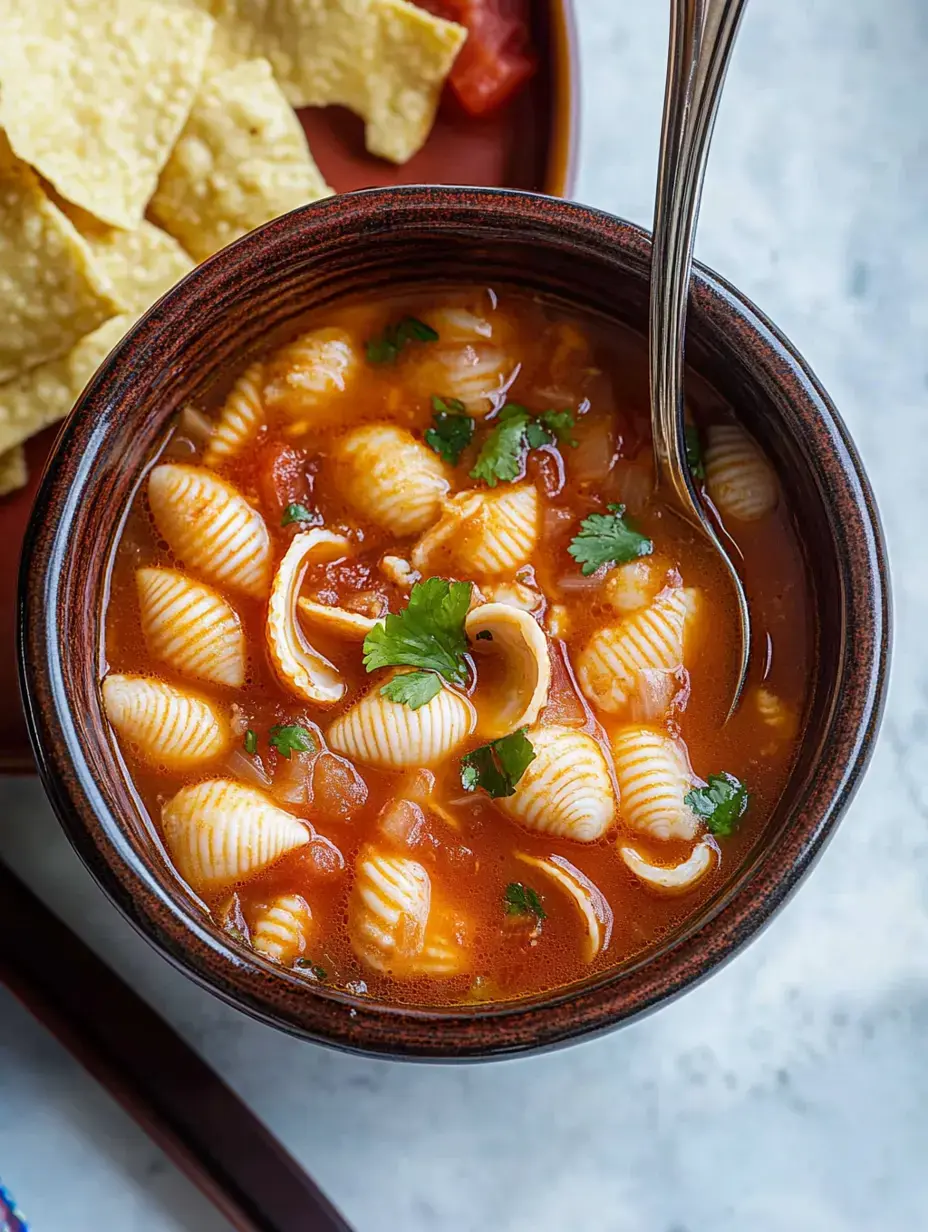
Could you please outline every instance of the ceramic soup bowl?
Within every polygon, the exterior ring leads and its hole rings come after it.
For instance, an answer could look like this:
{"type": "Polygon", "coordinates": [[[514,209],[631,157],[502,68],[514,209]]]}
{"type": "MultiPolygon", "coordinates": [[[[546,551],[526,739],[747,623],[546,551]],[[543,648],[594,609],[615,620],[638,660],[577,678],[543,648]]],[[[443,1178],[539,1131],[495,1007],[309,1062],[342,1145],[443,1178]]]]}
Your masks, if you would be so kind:
{"type": "Polygon", "coordinates": [[[297,211],[245,237],[195,270],[142,319],[103,365],[62,432],[37,499],[25,546],[20,594],[20,674],[39,771],[63,828],[107,895],[154,946],[203,986],[261,1020],[308,1039],[369,1053],[445,1059],[499,1056],[560,1044],[623,1024],[699,982],[759,931],[804,877],[844,812],[868,759],[883,705],[889,643],[889,590],[883,542],[870,488],[843,423],[808,367],[773,325],[732,287],[703,267],[694,271],[687,345],[687,363],[733,407],[772,459],[803,536],[816,625],[816,655],[804,741],[786,790],[762,834],[716,895],[660,946],[615,969],[547,994],[512,1003],[433,1009],[384,1005],[324,987],[308,990],[305,980],[233,945],[174,874],[138,805],[107,730],[100,703],[101,625],[108,561],[128,502],[170,416],[203,393],[213,378],[294,329],[299,315],[339,297],[410,283],[515,284],[583,310],[595,310],[643,334],[647,319],[649,236],[630,224],[578,205],[526,194],[485,190],[411,187],[345,194],[297,211]]]}

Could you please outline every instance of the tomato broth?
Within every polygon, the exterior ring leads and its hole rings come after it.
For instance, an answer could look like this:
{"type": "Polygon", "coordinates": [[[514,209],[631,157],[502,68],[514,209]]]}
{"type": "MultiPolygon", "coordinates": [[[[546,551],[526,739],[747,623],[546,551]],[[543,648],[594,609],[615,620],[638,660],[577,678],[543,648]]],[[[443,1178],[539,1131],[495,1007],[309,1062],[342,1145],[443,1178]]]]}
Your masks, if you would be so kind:
{"type": "Polygon", "coordinates": [[[432,1005],[509,1000],[557,988],[639,957],[685,924],[735,871],[771,816],[795,759],[813,658],[809,590],[790,512],[772,469],[714,391],[693,380],[688,404],[690,460],[697,486],[738,550],[755,629],[749,678],[738,712],[725,724],[737,667],[737,615],[726,574],[701,537],[669,510],[652,486],[646,354],[641,339],[611,323],[505,288],[441,288],[336,305],[302,323],[299,338],[232,375],[214,402],[185,409],[171,428],[127,515],[112,563],[105,622],[103,701],[135,790],[178,870],[232,939],[318,983],[393,1003],[432,1005]],[[416,594],[423,600],[414,657],[366,670],[372,639],[389,659],[416,594]],[[422,691],[418,707],[381,692],[394,679],[422,691]],[[297,561],[286,603],[282,575],[287,557],[297,561]],[[430,642],[441,611],[453,607],[445,634],[430,642]]]}

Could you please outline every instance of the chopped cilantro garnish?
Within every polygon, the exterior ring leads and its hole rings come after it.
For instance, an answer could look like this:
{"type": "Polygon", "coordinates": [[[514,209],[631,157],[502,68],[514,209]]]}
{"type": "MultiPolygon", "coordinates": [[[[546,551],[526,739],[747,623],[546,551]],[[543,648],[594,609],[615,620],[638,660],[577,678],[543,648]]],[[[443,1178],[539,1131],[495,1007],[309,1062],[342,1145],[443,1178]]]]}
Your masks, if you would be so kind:
{"type": "Polygon", "coordinates": [[[450,465],[457,465],[461,454],[470,443],[474,433],[475,420],[466,414],[466,409],[463,403],[456,399],[444,399],[434,394],[432,399],[434,427],[427,429],[425,433],[425,442],[450,465]]]}
{"type": "Polygon", "coordinates": [[[511,481],[517,478],[521,471],[526,442],[525,435],[530,416],[527,409],[517,404],[512,403],[504,406],[499,413],[493,427],[482,446],[474,467],[470,473],[471,477],[485,482],[492,488],[500,481],[511,481]]]}
{"type": "Polygon", "coordinates": [[[694,789],[685,796],[685,802],[695,814],[704,820],[709,830],[715,835],[727,837],[733,833],[739,820],[749,804],[749,794],[743,784],[733,775],[724,772],[717,775],[709,775],[707,787],[694,789]]]}
{"type": "Polygon", "coordinates": [[[653,549],[652,542],[635,530],[624,517],[624,505],[609,504],[607,514],[591,514],[581,521],[581,531],[575,536],[568,548],[568,552],[582,566],[581,571],[584,576],[590,575],[603,564],[617,565],[651,553],[653,549]]]}
{"type": "Polygon", "coordinates": [[[451,582],[434,576],[413,586],[407,607],[400,612],[387,615],[384,621],[373,628],[364,641],[364,664],[368,672],[391,666],[409,666],[439,673],[452,683],[463,685],[467,678],[467,641],[464,629],[464,621],[470,605],[472,586],[470,582],[451,582]]]}
{"type": "Polygon", "coordinates": [[[577,443],[570,435],[570,430],[576,425],[573,413],[567,409],[559,411],[551,409],[543,412],[534,420],[528,424],[526,431],[526,439],[530,448],[536,448],[556,441],[576,448],[577,443]]]}
{"type": "Polygon", "coordinates": [[[557,442],[576,445],[568,435],[575,422],[573,414],[568,410],[559,411],[547,410],[534,418],[524,406],[510,402],[501,409],[489,434],[484,441],[474,467],[470,473],[472,478],[483,480],[492,488],[500,481],[508,482],[518,478],[521,471],[526,450],[557,442]]]}
{"type": "Polygon", "coordinates": [[[534,915],[538,921],[543,921],[546,917],[546,913],[543,908],[540,895],[532,888],[518,882],[514,882],[507,885],[504,894],[505,911],[507,915],[534,915]]]}
{"type": "Polygon", "coordinates": [[[699,429],[696,425],[688,424],[684,427],[686,459],[693,478],[700,480],[705,479],[705,468],[699,429]]]}
{"type": "Polygon", "coordinates": [[[395,676],[380,689],[380,694],[395,702],[408,705],[412,710],[416,710],[433,699],[441,691],[441,681],[438,675],[430,671],[416,671],[395,676]]]}
{"type": "Polygon", "coordinates": [[[305,505],[298,503],[291,503],[284,509],[280,525],[284,527],[293,523],[307,523],[313,525],[320,525],[323,519],[317,511],[309,509],[305,505]]]}
{"type": "Polygon", "coordinates": [[[257,736],[254,730],[249,728],[245,733],[244,740],[244,747],[246,752],[250,755],[254,755],[257,751],[257,736]]]}
{"type": "Polygon", "coordinates": [[[535,757],[534,749],[523,728],[506,736],[479,747],[461,758],[461,782],[465,790],[473,791],[479,786],[495,799],[513,795],[517,784],[535,757]]]}
{"type": "Polygon", "coordinates": [[[300,957],[295,960],[294,966],[301,969],[308,970],[317,980],[324,981],[327,977],[327,972],[325,968],[308,958],[300,957]]]}
{"type": "Polygon", "coordinates": [[[315,742],[311,733],[304,727],[298,724],[276,725],[271,728],[269,734],[269,742],[285,759],[289,760],[292,752],[311,752],[315,750],[315,742]]]}
{"type": "Polygon", "coordinates": [[[398,321],[386,326],[381,335],[368,341],[366,345],[366,357],[371,364],[385,364],[394,363],[405,346],[412,341],[433,342],[438,340],[439,334],[431,327],[413,316],[405,316],[398,321]]]}

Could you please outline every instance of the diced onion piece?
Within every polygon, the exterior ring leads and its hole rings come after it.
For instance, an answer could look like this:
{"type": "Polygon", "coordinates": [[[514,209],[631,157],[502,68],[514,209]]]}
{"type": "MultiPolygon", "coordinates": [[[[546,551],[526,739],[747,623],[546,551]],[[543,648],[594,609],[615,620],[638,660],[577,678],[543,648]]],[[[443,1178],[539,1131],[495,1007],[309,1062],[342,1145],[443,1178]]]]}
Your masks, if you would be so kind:
{"type": "Polygon", "coordinates": [[[344,696],[346,686],[338,670],[305,639],[297,616],[299,592],[306,569],[310,563],[339,559],[350,550],[350,543],[345,537],[321,528],[314,528],[295,536],[278,568],[273,584],[268,608],[266,635],[270,656],[279,679],[296,697],[321,705],[334,705],[344,696]]]}
{"type": "Polygon", "coordinates": [[[515,852],[516,857],[523,862],[539,870],[558,884],[572,899],[580,911],[585,926],[584,957],[587,962],[592,962],[609,943],[613,925],[613,913],[606,898],[589,878],[562,856],[554,855],[544,859],[534,857],[522,852],[515,852]]]}
{"type": "Polygon", "coordinates": [[[487,603],[471,610],[465,619],[465,630],[477,661],[478,679],[475,701],[478,708],[480,733],[489,739],[496,739],[535,722],[547,699],[550,682],[550,666],[546,637],[530,613],[504,603],[487,603]],[[481,683],[481,664],[489,661],[488,683],[481,683]]]}

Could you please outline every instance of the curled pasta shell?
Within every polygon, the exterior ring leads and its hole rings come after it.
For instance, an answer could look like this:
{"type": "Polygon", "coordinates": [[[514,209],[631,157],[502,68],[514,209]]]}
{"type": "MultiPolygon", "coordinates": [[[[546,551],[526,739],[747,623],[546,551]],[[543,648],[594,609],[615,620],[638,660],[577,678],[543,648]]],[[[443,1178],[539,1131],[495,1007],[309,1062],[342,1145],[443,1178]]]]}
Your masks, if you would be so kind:
{"type": "Polygon", "coordinates": [[[111,674],[103,682],[101,689],[107,718],[123,740],[127,741],[147,763],[175,770],[195,767],[219,756],[228,747],[230,736],[227,722],[217,709],[204,699],[186,693],[165,682],[145,677],[111,674]]]}
{"type": "Polygon", "coordinates": [[[504,603],[488,603],[472,609],[465,619],[465,631],[477,660],[478,686],[476,697],[481,733],[490,739],[496,739],[535,722],[547,700],[551,674],[546,637],[535,620],[529,613],[504,603]]]}
{"type": "Polygon", "coordinates": [[[298,601],[298,607],[301,619],[304,624],[309,624],[324,634],[352,641],[362,642],[369,632],[380,622],[374,618],[343,608],[321,604],[302,597],[298,601]]]}
{"type": "Polygon", "coordinates": [[[542,859],[520,852],[515,852],[516,858],[545,874],[566,892],[580,911],[585,930],[584,947],[584,961],[591,962],[609,944],[613,925],[613,913],[606,898],[589,878],[562,856],[555,855],[542,859]]]}
{"type": "Polygon", "coordinates": [[[332,456],[340,492],[356,511],[393,535],[402,536],[418,534],[431,525],[440,515],[443,499],[450,488],[446,467],[432,451],[405,429],[388,424],[373,424],[354,429],[336,444],[332,456]]]}
{"type": "Polygon", "coordinates": [[[264,407],[261,394],[264,368],[261,363],[254,363],[235,382],[223,405],[209,439],[204,456],[205,465],[212,467],[240,456],[248,445],[256,438],[265,421],[264,407]]]}
{"type": "Polygon", "coordinates": [[[330,747],[352,759],[367,765],[395,769],[413,767],[425,768],[436,765],[461,744],[474,729],[476,718],[473,706],[465,697],[443,685],[438,694],[427,703],[414,710],[406,704],[392,701],[380,694],[380,686],[376,686],[331,724],[326,738],[330,747]]]}
{"type": "Polygon", "coordinates": [[[632,873],[647,886],[662,893],[671,894],[685,893],[694,887],[711,869],[717,857],[717,851],[710,839],[704,838],[695,844],[691,853],[686,860],[672,866],[657,865],[645,860],[635,847],[619,844],[619,854],[632,873]]]}
{"type": "Polygon", "coordinates": [[[359,853],[349,906],[348,923],[349,940],[353,951],[360,960],[378,972],[399,973],[409,961],[421,953],[431,906],[431,885],[428,873],[422,865],[409,857],[388,854],[368,845],[359,853]]]}
{"type": "Polygon", "coordinates": [[[347,392],[360,367],[360,360],[351,336],[338,328],[323,328],[304,333],[278,351],[266,366],[266,380],[263,395],[268,412],[289,422],[294,429],[301,431],[311,427],[335,424],[343,420],[345,403],[342,396],[347,392]]]}
{"type": "Polygon", "coordinates": [[[602,837],[614,822],[616,805],[613,785],[606,760],[597,742],[587,733],[563,726],[550,724],[530,729],[527,735],[535,750],[535,757],[517,784],[514,795],[496,801],[505,812],[528,829],[584,842],[592,842],[602,837]]]}
{"type": "Polygon", "coordinates": [[[275,805],[261,792],[229,780],[215,779],[182,788],[164,807],[162,815],[163,830],[168,849],[177,871],[195,891],[221,889],[257,873],[290,851],[307,843],[312,835],[311,827],[275,805]]]}
{"type": "Polygon", "coordinates": [[[300,587],[308,565],[315,562],[338,559],[346,554],[351,545],[345,537],[319,527],[295,535],[279,566],[273,582],[266,623],[266,639],[271,659],[279,679],[297,697],[320,705],[334,705],[344,694],[346,687],[339,671],[304,638],[297,614],[300,587]]]}
{"type": "Polygon", "coordinates": [[[467,491],[447,500],[440,521],[426,533],[413,550],[411,557],[413,566],[424,574],[443,571],[492,576],[512,573],[528,562],[534,551],[539,536],[539,505],[537,493],[533,485],[527,483],[487,492],[467,491]]]}
{"type": "Polygon", "coordinates": [[[312,931],[313,921],[311,909],[303,897],[297,894],[278,895],[249,916],[251,941],[253,948],[266,957],[283,965],[290,965],[305,952],[312,931]]]}
{"type": "Polygon", "coordinates": [[[754,442],[739,426],[732,424],[719,424],[708,427],[705,459],[706,485],[713,501],[723,516],[742,521],[756,521],[772,512],[778,502],[778,488],[775,472],[754,442]]]}
{"type": "Polygon", "coordinates": [[[237,613],[222,597],[209,587],[173,570],[152,567],[138,569],[136,576],[143,633],[150,653],[182,674],[212,683],[238,688],[244,684],[246,659],[244,633],[237,613]]]}
{"type": "Polygon", "coordinates": [[[674,676],[684,664],[684,633],[697,608],[699,592],[691,588],[676,587],[662,593],[653,603],[633,613],[617,624],[600,629],[589,640],[577,658],[577,678],[581,689],[589,701],[603,711],[616,714],[627,710],[637,719],[654,720],[663,716],[678,686],[674,676]]]}
{"type": "Polygon", "coordinates": [[[207,468],[175,463],[162,463],[153,469],[148,480],[148,498],[156,525],[174,553],[186,566],[218,584],[230,587],[257,598],[266,597],[271,570],[270,538],[263,517],[230,485],[207,468]]]}
{"type": "Polygon", "coordinates": [[[686,757],[679,746],[663,733],[649,727],[627,727],[617,732],[612,742],[614,766],[624,819],[630,828],[655,839],[693,839],[700,830],[700,822],[684,801],[694,782],[686,757]]]}

